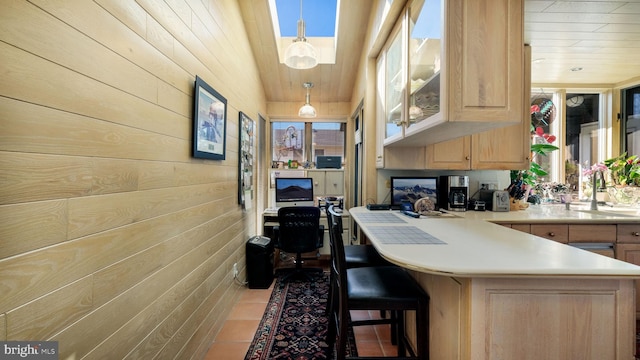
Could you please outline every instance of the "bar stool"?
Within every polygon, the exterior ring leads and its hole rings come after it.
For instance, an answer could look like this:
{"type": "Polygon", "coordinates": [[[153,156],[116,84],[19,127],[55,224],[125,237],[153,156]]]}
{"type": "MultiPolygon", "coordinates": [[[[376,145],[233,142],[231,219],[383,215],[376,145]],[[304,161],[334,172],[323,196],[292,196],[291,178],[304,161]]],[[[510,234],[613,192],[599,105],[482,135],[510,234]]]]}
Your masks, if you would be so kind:
{"type": "MultiPolygon", "coordinates": [[[[347,268],[352,268],[374,266],[396,266],[382,257],[372,245],[351,245],[345,248],[345,262],[347,268]]],[[[327,307],[327,314],[331,311],[333,304],[333,299],[332,295],[333,289],[331,286],[329,292],[329,304],[327,307]]],[[[327,204],[326,209],[327,219],[329,219],[329,209],[335,209],[333,204],[327,204]]],[[[342,234],[343,230],[341,219],[335,225],[339,227],[338,231],[342,234]]],[[[334,224],[330,221],[328,221],[328,229],[331,237],[331,229],[334,224]]],[[[393,344],[395,344],[395,332],[392,332],[392,336],[393,344]]],[[[381,311],[379,316],[386,317],[385,312],[381,311]]]]}
{"type": "MultiPolygon", "coordinates": [[[[383,258],[375,249],[372,245],[361,244],[359,245],[351,245],[345,248],[345,259],[347,268],[351,268],[371,266],[396,266],[383,258]]],[[[328,209],[335,206],[332,204],[328,203],[326,207],[327,217],[328,218],[328,209]]],[[[339,223],[341,234],[342,232],[342,222],[339,223]]]]}
{"type": "Polygon", "coordinates": [[[329,208],[327,221],[330,225],[331,264],[330,268],[337,305],[333,307],[330,314],[328,336],[328,344],[335,345],[336,353],[336,359],[341,360],[346,359],[345,354],[348,325],[357,326],[381,324],[390,324],[397,333],[398,339],[398,358],[427,360],[429,356],[428,333],[428,310],[429,298],[420,285],[402,268],[395,266],[360,267],[347,269],[345,259],[344,246],[340,229],[341,215],[334,212],[333,208],[329,208]],[[349,310],[387,310],[400,315],[389,319],[380,319],[356,321],[349,322],[349,310]],[[409,310],[416,311],[416,355],[411,349],[406,338],[404,326],[404,312],[409,310]],[[407,350],[412,354],[406,357],[407,350]]]}

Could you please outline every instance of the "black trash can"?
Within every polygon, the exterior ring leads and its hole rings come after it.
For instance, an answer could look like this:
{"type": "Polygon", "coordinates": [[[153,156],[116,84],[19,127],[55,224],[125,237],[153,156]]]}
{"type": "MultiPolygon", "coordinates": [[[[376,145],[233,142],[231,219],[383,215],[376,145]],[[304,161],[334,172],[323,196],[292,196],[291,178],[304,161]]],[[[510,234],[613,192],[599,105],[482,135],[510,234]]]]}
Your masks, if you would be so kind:
{"type": "Polygon", "coordinates": [[[265,289],[270,287],[274,277],[274,248],[271,239],[265,236],[254,236],[247,241],[246,246],[246,255],[247,277],[248,287],[254,289],[265,289]]]}

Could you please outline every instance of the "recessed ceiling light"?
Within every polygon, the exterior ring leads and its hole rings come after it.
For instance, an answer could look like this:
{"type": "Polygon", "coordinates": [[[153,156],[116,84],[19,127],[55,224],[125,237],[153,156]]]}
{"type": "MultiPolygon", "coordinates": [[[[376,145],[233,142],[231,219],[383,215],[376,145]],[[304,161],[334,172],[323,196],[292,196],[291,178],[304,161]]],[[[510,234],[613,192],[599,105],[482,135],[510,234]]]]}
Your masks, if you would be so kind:
{"type": "Polygon", "coordinates": [[[533,60],[532,59],[532,63],[536,64],[541,63],[545,61],[545,58],[538,58],[533,60]]]}
{"type": "Polygon", "coordinates": [[[570,69],[570,71],[575,72],[577,72],[583,70],[583,68],[581,67],[574,67],[570,69]]]}

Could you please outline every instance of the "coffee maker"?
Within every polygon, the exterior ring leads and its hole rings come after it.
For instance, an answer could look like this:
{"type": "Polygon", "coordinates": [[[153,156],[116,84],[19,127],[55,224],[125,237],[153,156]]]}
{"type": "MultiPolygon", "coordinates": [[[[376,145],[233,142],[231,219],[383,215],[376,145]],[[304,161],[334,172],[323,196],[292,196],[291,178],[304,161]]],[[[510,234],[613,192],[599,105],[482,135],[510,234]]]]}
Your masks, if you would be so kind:
{"type": "Polygon", "coordinates": [[[451,175],[449,176],[440,176],[438,187],[438,202],[441,209],[453,211],[467,211],[467,204],[469,196],[469,180],[468,176],[451,175]]]}

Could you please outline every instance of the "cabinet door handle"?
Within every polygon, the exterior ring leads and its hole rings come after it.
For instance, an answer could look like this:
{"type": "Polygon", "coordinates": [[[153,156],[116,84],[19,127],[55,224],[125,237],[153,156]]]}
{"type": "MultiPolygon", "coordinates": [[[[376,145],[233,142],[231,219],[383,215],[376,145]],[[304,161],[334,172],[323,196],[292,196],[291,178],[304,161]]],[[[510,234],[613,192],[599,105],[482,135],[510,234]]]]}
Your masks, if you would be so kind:
{"type": "Polygon", "coordinates": [[[632,232],[632,235],[638,237],[636,236],[640,236],[640,232],[634,231],[636,232],[632,232]]]}
{"type": "Polygon", "coordinates": [[[555,236],[555,233],[554,232],[550,232],[549,231],[548,236],[553,237],[555,236]]]}
{"type": "Polygon", "coordinates": [[[465,156],[465,160],[470,160],[470,156],[465,156]]]}

